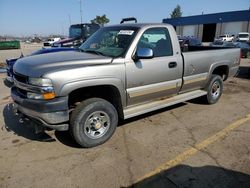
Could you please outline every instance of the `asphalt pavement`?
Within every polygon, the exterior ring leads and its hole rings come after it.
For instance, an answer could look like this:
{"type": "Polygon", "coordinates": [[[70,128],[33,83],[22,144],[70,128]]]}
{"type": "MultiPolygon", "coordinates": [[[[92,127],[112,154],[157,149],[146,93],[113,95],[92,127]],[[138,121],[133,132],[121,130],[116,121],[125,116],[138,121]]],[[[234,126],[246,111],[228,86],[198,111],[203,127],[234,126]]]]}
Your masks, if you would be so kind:
{"type": "Polygon", "coordinates": [[[250,78],[248,71],[250,66],[249,59],[243,59],[240,73],[237,78],[231,78],[224,83],[224,91],[219,103],[212,105],[206,105],[197,100],[188,101],[177,105],[140,116],[120,123],[114,135],[106,144],[90,149],[84,149],[75,143],[67,132],[60,132],[50,131],[36,135],[31,122],[21,121],[13,112],[10,91],[4,84],[5,74],[0,73],[0,187],[91,187],[95,188],[112,187],[192,187],[250,187],[250,78]]]}

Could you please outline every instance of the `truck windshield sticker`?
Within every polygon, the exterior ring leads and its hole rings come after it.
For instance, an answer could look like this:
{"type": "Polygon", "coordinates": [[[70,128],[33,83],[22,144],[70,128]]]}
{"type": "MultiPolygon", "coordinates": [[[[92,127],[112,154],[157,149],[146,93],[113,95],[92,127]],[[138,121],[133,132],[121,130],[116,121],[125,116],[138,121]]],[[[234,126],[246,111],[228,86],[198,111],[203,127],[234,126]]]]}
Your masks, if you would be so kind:
{"type": "Polygon", "coordinates": [[[131,35],[135,32],[132,30],[120,30],[118,34],[119,35],[131,35]]]}

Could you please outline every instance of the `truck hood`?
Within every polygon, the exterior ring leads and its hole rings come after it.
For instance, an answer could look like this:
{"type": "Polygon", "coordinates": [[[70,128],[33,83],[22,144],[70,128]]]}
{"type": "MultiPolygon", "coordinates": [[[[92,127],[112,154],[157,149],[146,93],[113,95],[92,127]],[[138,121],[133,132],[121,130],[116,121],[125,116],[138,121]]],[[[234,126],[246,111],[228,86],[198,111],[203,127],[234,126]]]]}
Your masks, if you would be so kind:
{"type": "Polygon", "coordinates": [[[86,66],[93,66],[103,64],[108,64],[112,62],[112,58],[99,55],[96,55],[82,52],[70,51],[66,51],[64,52],[60,52],[44,54],[26,57],[20,59],[15,63],[14,68],[14,72],[20,74],[31,77],[40,77],[45,74],[51,72],[57,71],[58,70],[71,69],[86,66]]]}

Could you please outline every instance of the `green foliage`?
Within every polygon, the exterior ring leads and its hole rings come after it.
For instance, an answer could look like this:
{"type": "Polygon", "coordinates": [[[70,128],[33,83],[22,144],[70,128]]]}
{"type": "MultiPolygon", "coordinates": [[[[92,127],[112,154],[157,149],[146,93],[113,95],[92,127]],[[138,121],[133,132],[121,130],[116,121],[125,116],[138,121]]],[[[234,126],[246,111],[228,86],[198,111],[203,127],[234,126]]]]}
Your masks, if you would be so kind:
{"type": "Polygon", "coordinates": [[[170,13],[171,18],[177,18],[182,17],[182,13],[180,5],[177,5],[175,9],[174,7],[174,9],[171,14],[170,13]]]}
{"type": "Polygon", "coordinates": [[[101,16],[96,16],[96,18],[92,20],[91,19],[91,23],[94,23],[99,24],[103,26],[105,24],[109,23],[110,21],[106,16],[105,14],[101,16]]]}

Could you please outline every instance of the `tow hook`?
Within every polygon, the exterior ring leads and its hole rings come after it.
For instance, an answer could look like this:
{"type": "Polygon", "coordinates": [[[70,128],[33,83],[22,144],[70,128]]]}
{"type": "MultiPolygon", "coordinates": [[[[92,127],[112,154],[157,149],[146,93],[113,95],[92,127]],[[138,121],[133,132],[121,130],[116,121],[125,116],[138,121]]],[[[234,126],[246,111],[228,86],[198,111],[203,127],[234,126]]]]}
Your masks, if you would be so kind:
{"type": "Polygon", "coordinates": [[[13,113],[17,116],[19,115],[17,108],[17,107],[14,103],[11,105],[13,113]]]}
{"type": "Polygon", "coordinates": [[[35,122],[31,121],[31,122],[33,125],[35,129],[35,134],[38,134],[46,132],[45,131],[45,127],[35,122]]]}

